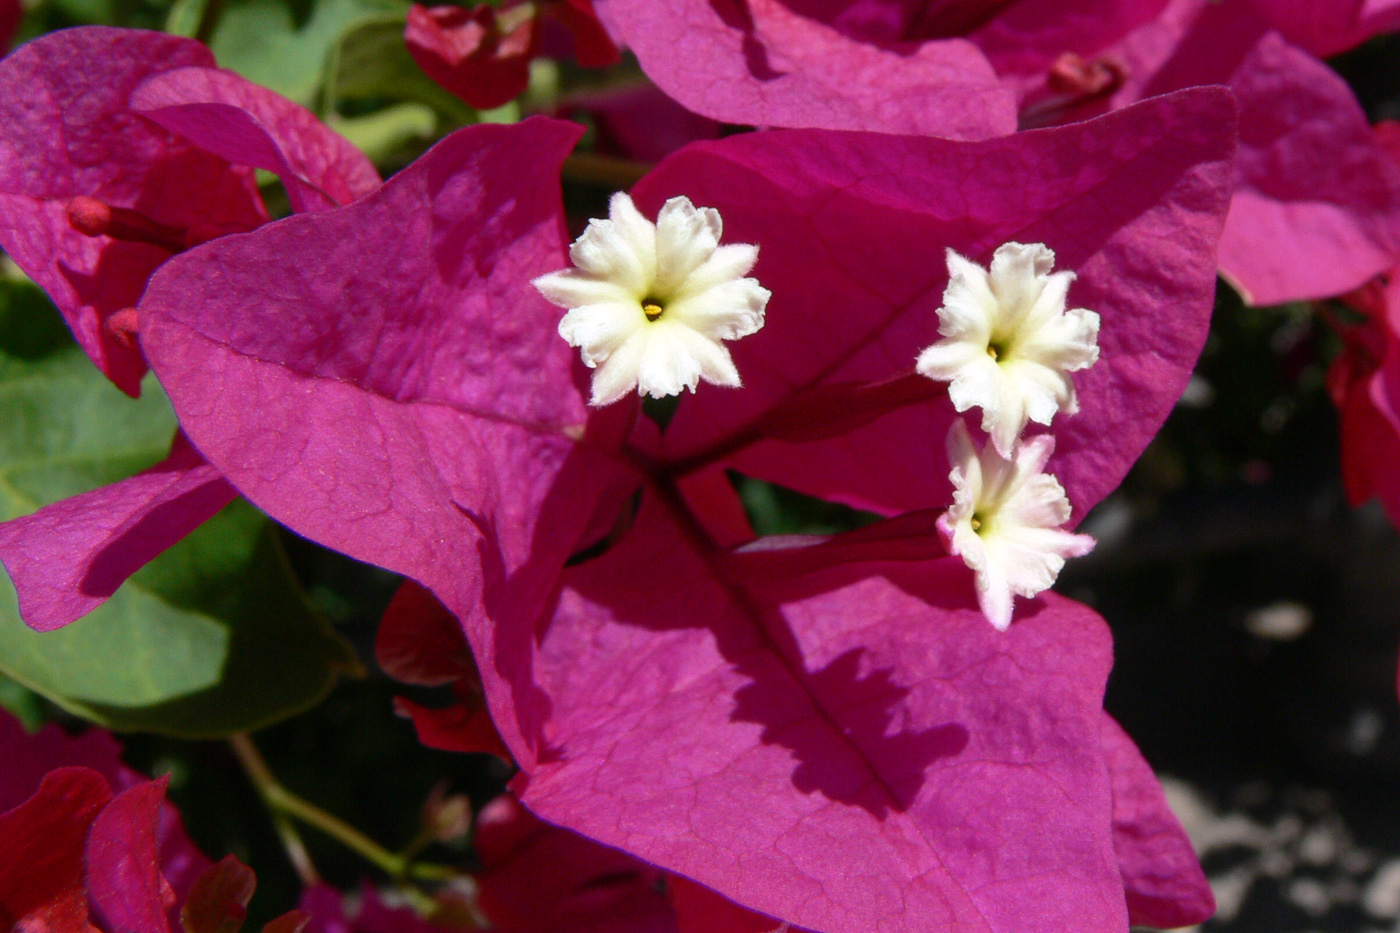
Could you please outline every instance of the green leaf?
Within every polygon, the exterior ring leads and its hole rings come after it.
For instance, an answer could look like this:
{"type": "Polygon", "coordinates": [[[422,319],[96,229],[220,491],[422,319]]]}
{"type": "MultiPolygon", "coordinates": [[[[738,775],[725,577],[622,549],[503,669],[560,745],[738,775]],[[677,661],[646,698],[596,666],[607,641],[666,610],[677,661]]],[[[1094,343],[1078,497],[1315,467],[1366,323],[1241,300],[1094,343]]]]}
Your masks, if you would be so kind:
{"type": "Polygon", "coordinates": [[[328,109],[333,109],[342,103],[388,101],[409,101],[428,106],[452,123],[459,124],[474,122],[474,110],[431,80],[412,58],[404,42],[405,12],[400,10],[364,19],[345,32],[332,51],[328,68],[330,78],[328,109]]]}
{"type": "Polygon", "coordinates": [[[220,65],[315,110],[322,92],[330,52],[344,34],[362,21],[396,14],[401,22],[408,5],[398,0],[322,0],[314,5],[304,26],[299,26],[294,8],[281,0],[232,0],[220,13],[209,43],[220,65]]]}
{"type": "Polygon", "coordinates": [[[164,28],[167,33],[193,38],[198,37],[210,0],[176,0],[167,16],[164,28]]]}
{"type": "Polygon", "coordinates": [[[415,145],[432,139],[437,130],[437,117],[431,108],[421,104],[405,102],[359,117],[341,117],[333,119],[330,125],[354,144],[378,165],[384,165],[415,145]]]}
{"type": "Polygon", "coordinates": [[[34,693],[13,680],[0,676],[0,707],[19,719],[28,731],[32,732],[41,727],[45,720],[42,700],[34,693]]]}
{"type": "MultiPolygon", "coordinates": [[[[353,651],[313,612],[290,569],[274,525],[249,505],[239,500],[132,577],[98,611],[56,632],[36,633],[19,619],[13,586],[0,576],[0,672],[70,711],[113,729],[150,731],[185,737],[214,737],[257,727],[310,707],[325,695],[341,672],[358,667],[353,651]]],[[[141,400],[130,400],[108,383],[70,340],[40,291],[30,284],[0,283],[0,424],[0,517],[11,518],[81,491],[125,477],[161,459],[168,450],[176,421],[153,378],[145,381],[141,400]]]]}

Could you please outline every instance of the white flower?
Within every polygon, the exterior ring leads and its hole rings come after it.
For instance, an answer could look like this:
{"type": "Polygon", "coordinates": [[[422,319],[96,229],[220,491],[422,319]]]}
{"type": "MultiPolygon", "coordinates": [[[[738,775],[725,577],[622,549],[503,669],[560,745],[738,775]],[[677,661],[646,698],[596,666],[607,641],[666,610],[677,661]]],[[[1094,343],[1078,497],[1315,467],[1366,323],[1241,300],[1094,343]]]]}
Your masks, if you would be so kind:
{"type": "Polygon", "coordinates": [[[952,555],[960,556],[975,573],[979,606],[995,628],[1005,631],[1011,623],[1013,594],[1030,598],[1053,585],[1067,558],[1085,555],[1095,546],[1094,538],[1064,531],[1061,527],[1070,517],[1071,506],[1059,481],[1042,471],[1054,448],[1053,437],[1041,435],[1018,445],[1011,458],[1004,458],[990,445],[978,451],[961,418],[950,429],[947,445],[952,470],[949,476],[954,486],[954,505],[938,519],[939,530],[952,555]]]}
{"type": "Polygon", "coordinates": [[[1064,301],[1075,273],[1064,271],[1051,274],[1055,254],[1045,245],[1012,243],[997,248],[989,272],[950,249],[946,252],[950,277],[939,312],[941,340],[922,351],[915,368],[935,381],[950,381],[949,396],[959,413],[978,406],[983,409],[982,425],[1000,454],[1009,457],[1028,420],[1048,426],[1058,410],[1072,415],[1079,409],[1070,373],[1090,366],[1098,359],[1099,314],[1085,309],[1066,310],[1064,301]]]}
{"type": "Polygon", "coordinates": [[[622,398],[634,388],[643,395],[663,397],[695,389],[699,380],[736,388],[742,381],[723,343],[760,330],[770,292],[746,275],[757,260],[758,246],[741,244],[719,246],[722,219],[715,209],[695,207],[687,197],[672,198],[661,208],[655,225],[641,215],[626,192],[612,195],[608,220],[593,219],[569,252],[575,268],[543,275],[532,283],[551,302],[569,309],[558,329],[571,346],[579,347],[585,365],[598,368],[593,378],[591,404],[601,407],[622,398]]]}

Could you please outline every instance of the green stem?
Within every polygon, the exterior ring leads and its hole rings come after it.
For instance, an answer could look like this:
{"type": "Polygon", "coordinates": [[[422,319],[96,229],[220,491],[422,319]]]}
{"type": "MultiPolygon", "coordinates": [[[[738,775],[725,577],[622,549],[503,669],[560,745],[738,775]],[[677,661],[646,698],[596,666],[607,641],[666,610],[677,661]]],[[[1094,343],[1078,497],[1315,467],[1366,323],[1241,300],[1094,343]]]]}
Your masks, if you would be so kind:
{"type": "Polygon", "coordinates": [[[280,838],[287,855],[304,887],[313,887],[321,883],[321,878],[294,824],[283,814],[273,811],[271,815],[275,830],[280,838]]]}
{"type": "Polygon", "coordinates": [[[459,872],[447,866],[413,862],[408,858],[391,852],[343,820],[325,811],[288,790],[277,780],[246,732],[230,736],[229,743],[261,797],[274,814],[274,819],[290,817],[319,830],[357,853],[394,879],[409,878],[430,881],[445,881],[459,876],[459,872]]]}

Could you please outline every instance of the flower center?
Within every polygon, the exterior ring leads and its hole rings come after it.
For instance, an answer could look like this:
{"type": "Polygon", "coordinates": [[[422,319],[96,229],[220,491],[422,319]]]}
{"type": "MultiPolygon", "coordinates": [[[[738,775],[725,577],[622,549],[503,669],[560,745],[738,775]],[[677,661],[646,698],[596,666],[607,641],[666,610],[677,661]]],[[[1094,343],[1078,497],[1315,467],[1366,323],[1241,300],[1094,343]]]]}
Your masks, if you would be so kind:
{"type": "Polygon", "coordinates": [[[986,349],[987,353],[992,360],[996,360],[1000,357],[1001,350],[997,343],[989,343],[986,349]]]}
{"type": "Polygon", "coordinates": [[[660,301],[654,298],[649,297],[642,300],[641,306],[648,321],[656,321],[663,313],[664,309],[660,301]]]}
{"type": "Polygon", "coordinates": [[[984,523],[982,512],[975,512],[970,520],[970,526],[973,531],[980,533],[984,523]]]}

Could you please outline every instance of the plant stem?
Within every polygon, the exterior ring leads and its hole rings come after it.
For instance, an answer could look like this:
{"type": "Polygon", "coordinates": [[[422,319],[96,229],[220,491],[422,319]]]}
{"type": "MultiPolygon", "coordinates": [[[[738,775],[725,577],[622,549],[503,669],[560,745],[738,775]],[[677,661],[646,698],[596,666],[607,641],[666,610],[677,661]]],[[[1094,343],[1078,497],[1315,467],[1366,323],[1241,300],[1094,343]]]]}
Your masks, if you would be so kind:
{"type": "Polygon", "coordinates": [[[320,884],[321,878],[294,824],[284,815],[274,810],[271,815],[275,830],[280,838],[287,855],[303,886],[309,888],[320,884]]]}
{"type": "Polygon", "coordinates": [[[414,878],[418,880],[443,881],[458,877],[460,873],[448,866],[418,863],[389,851],[343,820],[289,791],[277,780],[249,736],[245,732],[229,737],[229,743],[259,794],[272,812],[274,820],[292,818],[315,828],[351,849],[394,879],[414,878]]]}

